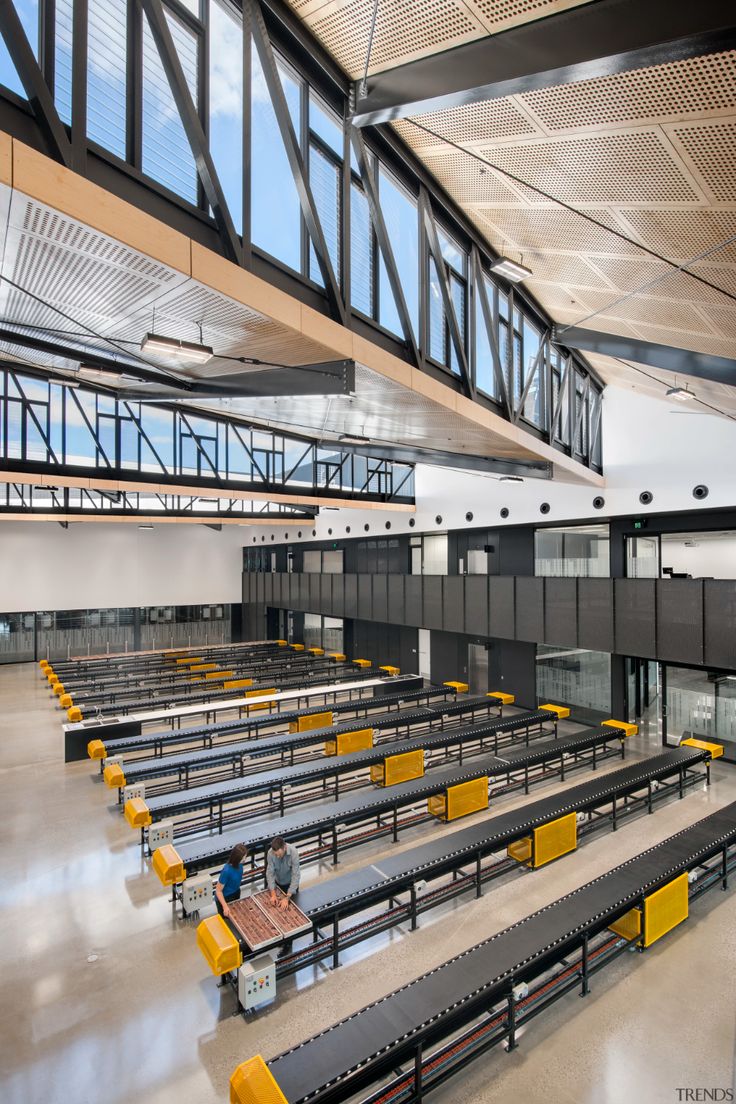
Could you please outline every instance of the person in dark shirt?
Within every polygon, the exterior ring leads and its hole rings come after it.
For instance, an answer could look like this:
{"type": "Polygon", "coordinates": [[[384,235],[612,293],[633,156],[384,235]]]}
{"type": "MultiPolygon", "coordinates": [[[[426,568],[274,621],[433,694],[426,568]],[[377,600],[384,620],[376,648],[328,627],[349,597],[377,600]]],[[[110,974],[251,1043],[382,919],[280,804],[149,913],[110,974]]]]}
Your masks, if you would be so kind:
{"type": "Polygon", "coordinates": [[[230,916],[230,910],[227,903],[240,899],[241,893],[241,885],[243,874],[243,861],[247,855],[247,848],[245,844],[237,844],[232,849],[227,862],[221,872],[215,887],[215,901],[218,913],[226,918],[230,916]]]}

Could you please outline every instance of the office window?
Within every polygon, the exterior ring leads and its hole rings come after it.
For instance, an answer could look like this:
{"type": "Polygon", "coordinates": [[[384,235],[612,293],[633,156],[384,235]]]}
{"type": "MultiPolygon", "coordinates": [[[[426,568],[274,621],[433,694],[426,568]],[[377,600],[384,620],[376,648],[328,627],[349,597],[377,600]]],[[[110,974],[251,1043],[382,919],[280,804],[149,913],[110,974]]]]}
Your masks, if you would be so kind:
{"type": "Polygon", "coordinates": [[[583,720],[590,719],[590,714],[610,714],[611,702],[610,653],[546,645],[537,645],[536,665],[537,698],[539,702],[569,705],[572,710],[572,715],[583,720]]]}
{"type": "Polygon", "coordinates": [[[610,538],[608,525],[591,525],[538,529],[535,533],[535,575],[540,576],[577,577],[608,577],[610,573],[610,538]]]}

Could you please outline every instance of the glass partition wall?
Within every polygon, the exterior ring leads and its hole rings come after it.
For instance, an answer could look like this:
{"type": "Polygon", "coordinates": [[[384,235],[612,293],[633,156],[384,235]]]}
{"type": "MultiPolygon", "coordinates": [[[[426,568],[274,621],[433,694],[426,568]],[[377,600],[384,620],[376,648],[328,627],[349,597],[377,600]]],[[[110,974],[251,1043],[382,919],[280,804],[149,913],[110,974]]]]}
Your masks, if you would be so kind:
{"type": "Polygon", "coordinates": [[[606,577],[610,575],[610,537],[608,525],[573,526],[541,528],[535,532],[535,576],[575,577],[606,577]]]}
{"type": "Polygon", "coordinates": [[[564,705],[571,707],[571,717],[582,722],[595,722],[610,716],[611,702],[611,657],[609,653],[538,644],[536,658],[536,686],[538,702],[564,705]]]}
{"type": "Polygon", "coordinates": [[[679,744],[680,740],[687,735],[715,741],[724,745],[724,757],[736,762],[736,674],[668,665],[662,665],[662,682],[665,705],[663,716],[663,738],[670,747],[679,744]]]}

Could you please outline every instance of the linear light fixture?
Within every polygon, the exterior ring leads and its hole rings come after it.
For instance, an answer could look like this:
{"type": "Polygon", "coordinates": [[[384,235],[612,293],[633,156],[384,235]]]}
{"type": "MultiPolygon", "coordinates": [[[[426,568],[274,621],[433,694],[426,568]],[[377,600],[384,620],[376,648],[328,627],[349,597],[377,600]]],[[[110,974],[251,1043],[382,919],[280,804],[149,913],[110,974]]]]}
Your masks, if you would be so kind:
{"type": "Polygon", "coordinates": [[[156,353],[171,356],[194,363],[201,364],[207,363],[214,355],[213,349],[205,345],[149,333],[144,338],[141,344],[141,351],[147,353],[156,353]]]}
{"type": "Polygon", "coordinates": [[[687,402],[697,397],[687,387],[683,388],[679,387],[674,387],[666,390],[666,397],[681,402],[687,402]]]}
{"type": "Polygon", "coordinates": [[[520,476],[516,475],[503,475],[499,477],[499,481],[518,483],[524,483],[524,478],[520,476]]]}
{"type": "Polygon", "coordinates": [[[370,438],[358,435],[348,433],[339,435],[338,442],[357,444],[371,444],[370,438]]]}
{"type": "Polygon", "coordinates": [[[153,530],[154,526],[151,524],[139,524],[138,527],[141,530],[153,530]]]}
{"type": "Polygon", "coordinates": [[[503,277],[513,283],[518,283],[528,278],[533,275],[532,270],[520,263],[512,260],[506,257],[500,257],[490,266],[491,271],[503,277]]]}

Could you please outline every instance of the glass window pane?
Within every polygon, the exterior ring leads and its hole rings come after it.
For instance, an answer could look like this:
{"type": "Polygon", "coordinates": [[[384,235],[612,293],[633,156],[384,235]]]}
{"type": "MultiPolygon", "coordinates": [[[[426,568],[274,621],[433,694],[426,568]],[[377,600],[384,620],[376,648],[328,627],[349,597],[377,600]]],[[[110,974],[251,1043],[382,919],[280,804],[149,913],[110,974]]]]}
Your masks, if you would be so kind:
{"type": "Polygon", "coordinates": [[[536,368],[524,405],[523,416],[532,423],[541,427],[544,414],[542,384],[543,386],[545,362],[543,353],[540,353],[541,334],[525,316],[523,330],[524,360],[524,387],[536,363],[536,368]]]}
{"type": "MultiPolygon", "coordinates": [[[[298,195],[257,54],[253,50],[252,63],[252,101],[251,210],[253,243],[296,271],[301,271],[301,215],[298,195]]],[[[292,81],[292,91],[285,90],[293,118],[294,98],[292,81]]],[[[298,134],[298,105],[297,101],[297,130],[298,134]]]]}
{"type": "MultiPolygon", "coordinates": [[[[418,268],[418,223],[417,204],[391,178],[381,166],[379,172],[379,193],[382,212],[414,333],[418,332],[419,305],[418,268]]],[[[381,264],[380,323],[403,337],[403,333],[382,257],[381,264]]]]}
{"type": "Polygon", "coordinates": [[[591,525],[540,529],[535,532],[535,575],[540,576],[573,577],[608,577],[610,573],[610,537],[608,525],[591,525]]]}
{"type": "Polygon", "coordinates": [[[445,231],[438,227],[438,235],[441,252],[444,260],[457,272],[464,275],[466,270],[467,257],[461,248],[445,231]]]}
{"type": "Polygon", "coordinates": [[[351,209],[350,214],[351,262],[350,285],[352,306],[367,316],[373,317],[373,257],[372,230],[368,202],[362,190],[354,184],[351,187],[351,209]]]}
{"type": "Polygon", "coordinates": [[[99,0],[89,6],[88,51],[88,116],[87,129],[89,138],[124,159],[126,155],[126,37],[127,30],[126,0],[99,0]]]}
{"type": "Polygon", "coordinates": [[[310,94],[309,121],[310,127],[341,160],[343,156],[343,135],[341,127],[331,112],[318,100],[314,93],[310,94]]]}
{"type": "MultiPolygon", "coordinates": [[[[38,58],[38,0],[14,0],[15,7],[33,52],[38,58]]],[[[26,94],[6,46],[4,38],[0,34],[0,83],[26,99],[26,94]]]]}
{"type": "MultiPolygon", "coordinates": [[[[197,204],[197,179],[193,156],[170,89],[147,19],[143,21],[143,172],[164,185],[193,204],[197,204]]],[[[196,102],[197,92],[197,41],[195,36],[167,12],[166,17],[190,91],[196,102]]]]}
{"type": "Polygon", "coordinates": [[[242,233],[243,168],[243,141],[242,126],[243,104],[242,63],[242,23],[231,9],[213,0],[210,5],[209,68],[209,144],[216,170],[237,232],[242,233]]]}
{"type": "Polygon", "coordinates": [[[433,258],[430,256],[429,263],[429,355],[441,363],[445,363],[445,337],[444,312],[438,272],[433,258]]]}
{"type": "MultiPolygon", "coordinates": [[[[334,272],[339,285],[341,280],[340,265],[340,205],[341,173],[340,168],[336,165],[316,146],[311,146],[310,151],[309,170],[311,186],[318,215],[334,272]]],[[[318,283],[323,283],[315,249],[310,245],[310,277],[318,283]]]]}
{"type": "Polygon", "coordinates": [[[611,658],[608,653],[559,647],[552,645],[537,645],[537,696],[540,701],[571,706],[573,719],[584,721],[596,720],[602,714],[608,715],[611,707],[611,658]]]}
{"type": "Polygon", "coordinates": [[[71,94],[73,1],[69,0],[56,0],[55,9],[55,57],[54,61],[55,101],[58,113],[63,122],[71,124],[71,94]]]}
{"type": "MultiPolygon", "coordinates": [[[[465,322],[466,287],[464,281],[459,280],[451,271],[450,276],[450,291],[463,349],[466,345],[465,336],[466,327],[465,322]]],[[[450,340],[450,367],[455,373],[460,374],[460,361],[456,351],[454,342],[450,340]]]]}

